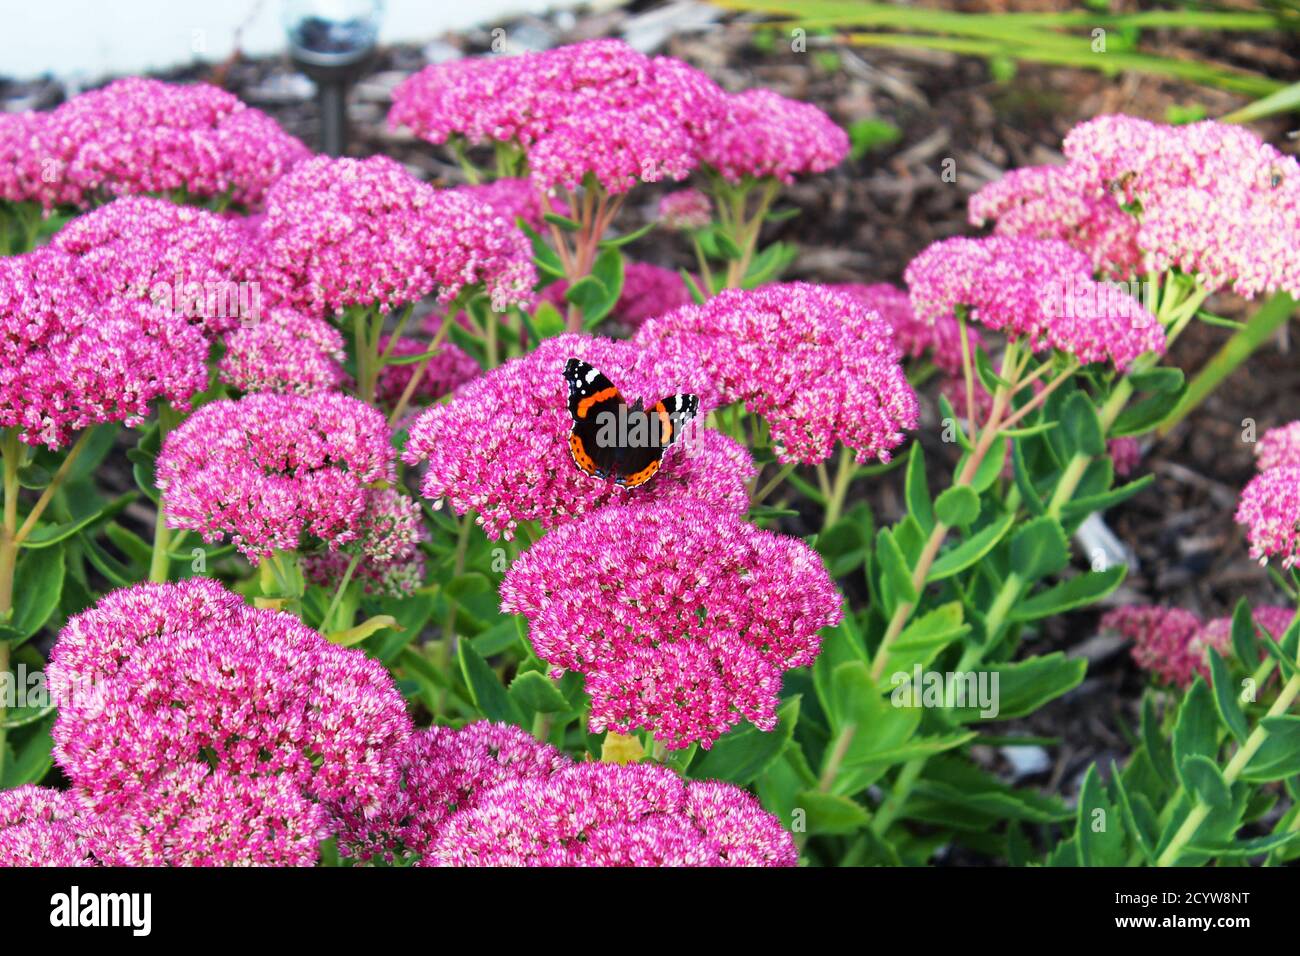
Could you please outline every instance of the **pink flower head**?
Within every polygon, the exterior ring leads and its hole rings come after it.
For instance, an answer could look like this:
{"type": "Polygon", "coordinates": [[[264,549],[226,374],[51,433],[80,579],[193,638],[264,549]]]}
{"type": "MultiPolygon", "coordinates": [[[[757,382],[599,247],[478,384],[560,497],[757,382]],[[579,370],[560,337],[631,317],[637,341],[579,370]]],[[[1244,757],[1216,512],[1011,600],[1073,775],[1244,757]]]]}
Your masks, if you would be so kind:
{"type": "MultiPolygon", "coordinates": [[[[98,813],[124,811],[129,825],[140,814],[189,815],[198,829],[239,804],[241,815],[264,829],[290,820],[283,853],[296,853],[316,825],[294,793],[323,805],[330,818],[374,813],[392,796],[399,774],[396,755],[411,733],[404,703],[383,665],[360,652],[333,645],[289,613],[251,607],[214,580],[194,578],[174,584],[143,584],[116,591],[67,622],[52,650],[48,671],[50,687],[62,702],[53,730],[55,760],[98,813]]],[[[176,845],[172,852],[193,852],[194,846],[176,845]]],[[[220,844],[222,833],[205,838],[220,844]]]]}
{"type": "Polygon", "coordinates": [[[849,153],[849,141],[846,133],[823,112],[813,105],[786,98],[768,89],[754,89],[726,96],[724,118],[714,135],[705,143],[702,160],[730,182],[737,183],[748,177],[759,178],[771,177],[788,184],[798,175],[824,172],[839,164],[849,153]]]}
{"type": "Polygon", "coordinates": [[[1121,370],[1145,352],[1164,352],[1165,334],[1155,317],[1121,287],[1092,280],[1092,266],[1086,255],[1062,241],[1003,236],[978,239],[956,238],[933,243],[912,260],[904,274],[917,316],[927,322],[946,320],[959,306],[967,309],[970,319],[1015,339],[1025,338],[1032,349],[1056,348],[1086,363],[1109,361],[1121,370]]]}
{"type": "Polygon", "coordinates": [[[715,781],[684,781],[666,766],[591,763],[568,767],[546,777],[510,780],[481,795],[477,806],[454,813],[429,851],[432,864],[445,866],[794,866],[798,858],[793,839],[752,795],[732,785],[715,781]]]}
{"type": "Polygon", "coordinates": [[[658,209],[659,219],[667,228],[682,231],[691,231],[705,228],[712,221],[712,202],[706,194],[696,189],[682,189],[665,194],[661,200],[658,209]]]}
{"type": "Polygon", "coordinates": [[[1300,466],[1300,421],[1294,421],[1284,425],[1267,430],[1255,447],[1256,467],[1261,471],[1280,466],[1300,466]]]}
{"type": "Polygon", "coordinates": [[[0,258],[0,427],[19,428],[23,442],[57,448],[69,444],[75,431],[97,424],[120,421],[133,426],[147,418],[153,400],[162,400],[184,409],[193,395],[207,387],[207,344],[200,330],[145,300],[115,294],[104,279],[61,251],[46,247],[25,255],[0,258]]]}
{"type": "Polygon", "coordinates": [[[1135,244],[1144,252],[1146,271],[1181,269],[1212,290],[1229,287],[1246,298],[1279,289],[1300,293],[1300,267],[1292,253],[1300,239],[1300,165],[1243,127],[1210,121],[1181,126],[1167,126],[1125,116],[1102,116],[1075,127],[1065,139],[1065,154],[1098,196],[1111,191],[1141,215],[1135,244]]]}
{"type": "MultiPolygon", "coordinates": [[[[424,367],[412,392],[411,401],[417,404],[428,404],[444,396],[481,373],[481,368],[469,354],[454,344],[443,342],[433,357],[420,363],[387,365],[381,370],[377,384],[377,397],[381,403],[391,407],[397,404],[418,369],[424,367]]],[[[391,357],[400,358],[426,354],[430,349],[430,343],[410,338],[401,338],[392,348],[391,357]]],[[[389,336],[383,336],[378,343],[381,354],[387,349],[391,340],[389,336]]]]}
{"type": "MultiPolygon", "coordinates": [[[[1196,615],[1183,609],[1148,606],[1126,606],[1108,612],[1101,621],[1102,628],[1115,630],[1134,643],[1132,653],[1135,663],[1165,683],[1181,687],[1189,686],[1197,674],[1208,676],[1207,647],[1202,641],[1202,623],[1196,615]]],[[[1222,653],[1228,645],[1228,640],[1214,646],[1222,653]]]]}
{"type": "Polygon", "coordinates": [[[722,93],[707,76],[670,57],[649,58],[619,40],[600,39],[511,58],[495,57],[433,65],[396,88],[390,123],[409,126],[419,137],[439,144],[456,135],[475,145],[489,142],[517,144],[526,150],[532,180],[541,190],[575,189],[592,175],[611,193],[624,193],[634,182],[682,178],[697,164],[702,146],[715,134],[723,109],[722,93]]]}
{"type": "Polygon", "coordinates": [[[1120,477],[1127,477],[1135,471],[1140,463],[1142,455],[1141,445],[1135,436],[1125,436],[1107,440],[1107,452],[1112,460],[1115,474],[1120,477]]]}
{"type": "MultiPolygon", "coordinates": [[[[618,300],[608,317],[633,330],[638,329],[647,319],[670,311],[693,301],[686,284],[679,273],[653,264],[628,261],[625,265],[624,283],[618,300]]],[[[569,283],[560,279],[542,290],[538,297],[553,304],[562,311],[568,306],[565,296],[569,283]]]]}
{"type": "MultiPolygon", "coordinates": [[[[907,293],[888,283],[872,284],[841,284],[830,287],[851,297],[867,310],[884,319],[893,330],[895,340],[903,355],[909,358],[919,358],[927,353],[938,368],[951,375],[962,374],[962,353],[960,329],[954,315],[940,316],[932,323],[918,320],[907,293]]],[[[967,335],[972,354],[982,343],[982,338],[974,328],[968,328],[967,335]]]]}
{"type": "Polygon", "coordinates": [[[1107,191],[1099,191],[1085,168],[1077,165],[1027,167],[1010,171],[1000,179],[986,185],[970,198],[969,216],[972,225],[980,226],[993,221],[997,235],[1041,239],[1056,239],[1065,241],[1089,257],[1094,272],[1117,279],[1127,279],[1143,272],[1143,258],[1137,242],[1139,222],[1135,216],[1121,208],[1115,196],[1107,191]]]}
{"type": "Polygon", "coordinates": [[[33,112],[7,113],[0,111],[0,200],[14,203],[37,202],[47,211],[55,206],[80,202],[80,192],[66,180],[48,134],[50,114],[33,112]]]}
{"type": "Polygon", "coordinates": [[[666,508],[650,504],[611,506],[548,533],[512,564],[501,586],[503,611],[528,617],[533,648],[558,677],[565,669],[583,673],[592,702],[590,726],[595,733],[609,728],[625,734],[646,728],[673,749],[698,741],[705,748],[744,718],[766,731],[774,728],[782,671],[811,664],[819,649],[818,630],[840,621],[840,598],[819,556],[800,540],[757,529],[730,511],[683,499],[666,508]]]}
{"type": "Polygon", "coordinates": [[[342,366],[344,359],[344,340],[339,331],[326,320],[285,308],[278,308],[270,311],[257,322],[236,328],[226,336],[226,350],[219,366],[220,380],[235,389],[245,392],[284,392],[304,395],[339,389],[348,378],[342,366]]]}
{"type": "Polygon", "coordinates": [[[697,365],[636,347],[631,343],[566,333],[544,341],[534,351],[487,372],[458,389],[448,402],[429,408],[413,423],[403,457],[409,466],[428,461],[421,494],[436,501],[446,498],[459,515],[476,509],[479,523],[489,537],[511,537],[520,521],[537,521],[550,528],[583,513],[629,497],[672,504],[684,497],[703,499],[720,508],[742,514],[748,507],[748,484],[755,472],[746,449],[715,431],[689,428],[665,453],[662,469],[647,484],[629,490],[608,480],[595,480],[580,471],[572,459],[567,440],[572,427],[562,369],[571,356],[585,360],[609,377],[630,404],[639,398],[648,405],[680,391],[701,396],[700,418],[711,407],[706,378],[697,365]]]}
{"type": "Polygon", "coordinates": [[[94,865],[85,843],[84,809],[76,795],[70,792],[32,785],[25,785],[7,790],[0,790],[0,867],[85,867],[94,865]]]}
{"type": "Polygon", "coordinates": [[[365,860],[378,856],[386,860],[425,854],[450,815],[476,806],[481,795],[499,784],[515,780],[542,779],[571,764],[555,747],[537,741],[532,735],[512,725],[479,721],[458,730],[450,727],[435,727],[415,732],[401,754],[402,785],[378,814],[367,820],[356,820],[355,827],[345,832],[339,843],[346,854],[365,860]]]}
{"type": "Polygon", "coordinates": [[[235,774],[196,761],[162,771],[145,789],[99,816],[91,838],[87,841],[97,861],[106,866],[312,866],[317,862],[319,842],[330,834],[330,821],[324,806],[307,797],[292,774],[235,774]]]}
{"type": "Polygon", "coordinates": [[[817,463],[829,457],[837,440],[854,449],[859,463],[875,456],[884,462],[919,418],[916,398],[898,361],[899,353],[888,324],[861,306],[851,297],[822,286],[796,283],[765,286],[754,290],[727,289],[701,305],[688,305],[646,322],[636,336],[637,345],[701,363],[715,381],[719,404],[741,403],[767,420],[778,459],[785,462],[817,463]]]}
{"type": "Polygon", "coordinates": [[[305,396],[256,392],[238,400],[222,400],[203,406],[166,438],[156,466],[156,481],[164,496],[169,526],[197,531],[207,542],[229,534],[239,550],[255,564],[275,550],[297,550],[304,535],[323,541],[332,550],[358,537],[368,488],[378,482],[395,482],[394,457],[386,420],[377,409],[349,396],[326,393],[305,396]]]}
{"type": "MultiPolygon", "coordinates": [[[[1232,620],[1226,617],[1204,622],[1193,613],[1183,609],[1152,606],[1128,605],[1110,611],[1102,619],[1100,627],[1116,631],[1133,643],[1132,656],[1138,666],[1154,675],[1163,683],[1183,688],[1189,687],[1197,675],[1210,679],[1208,652],[1211,647],[1224,656],[1230,656],[1232,620]]],[[[1262,629],[1275,639],[1280,639],[1294,616],[1294,609],[1275,606],[1263,606],[1253,609],[1257,632],[1262,629]]]]}
{"type": "Polygon", "coordinates": [[[1282,465],[1264,470],[1248,483],[1239,496],[1235,521],[1245,527],[1251,556],[1264,564],[1271,556],[1281,556],[1283,568],[1290,568],[1300,560],[1300,541],[1297,537],[1297,527],[1300,523],[1300,465],[1282,465]]]}
{"type": "Polygon", "coordinates": [[[306,557],[303,570],[312,581],[330,587],[337,587],[354,557],[359,560],[351,578],[362,582],[366,593],[379,593],[399,597],[410,595],[424,580],[424,561],[418,545],[427,536],[419,504],[394,488],[367,489],[364,511],[358,521],[358,537],[338,550],[306,557]]]}
{"type": "Polygon", "coordinates": [[[54,236],[50,245],[82,260],[86,268],[104,277],[115,291],[127,296],[147,297],[179,317],[200,320],[208,334],[221,334],[235,327],[246,307],[254,319],[261,303],[253,304],[250,290],[255,290],[247,241],[236,223],[205,210],[141,196],[121,199],[74,219],[54,236]]]}
{"type": "Polygon", "coordinates": [[[181,192],[194,197],[228,197],[247,208],[259,206],[271,184],[310,153],[302,143],[283,132],[271,118],[246,106],[233,95],[207,84],[177,85],[132,76],[75,97],[51,112],[42,135],[72,193],[62,198],[82,205],[102,196],[181,192]]]}
{"type": "Polygon", "coordinates": [[[376,306],[382,310],[417,301],[438,288],[440,299],[447,302],[467,286],[483,285],[498,309],[529,299],[536,277],[527,240],[519,230],[482,203],[453,191],[438,191],[411,176],[401,165],[386,157],[376,156],[363,160],[317,157],[299,165],[272,188],[260,232],[268,282],[277,296],[308,311],[340,312],[351,305],[376,306]]]}

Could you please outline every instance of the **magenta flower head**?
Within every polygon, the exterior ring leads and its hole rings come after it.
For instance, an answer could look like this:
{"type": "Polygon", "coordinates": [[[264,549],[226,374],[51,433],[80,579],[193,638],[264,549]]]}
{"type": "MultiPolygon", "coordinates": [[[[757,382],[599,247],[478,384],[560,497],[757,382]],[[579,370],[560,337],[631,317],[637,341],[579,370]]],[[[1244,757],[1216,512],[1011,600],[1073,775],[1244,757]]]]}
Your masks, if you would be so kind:
{"type": "MultiPolygon", "coordinates": [[[[442,342],[438,351],[426,364],[411,394],[411,401],[418,405],[431,403],[480,374],[482,370],[476,361],[460,347],[448,342],[442,342]]],[[[377,386],[377,398],[383,404],[391,407],[398,403],[422,362],[385,365],[379,375],[377,386]]],[[[429,352],[431,343],[411,338],[401,338],[392,347],[391,358],[400,358],[423,355],[429,352]]],[[[390,337],[382,336],[378,342],[381,355],[389,347],[390,337]]]]}
{"type": "MultiPolygon", "coordinates": [[[[1231,652],[1231,618],[1221,618],[1203,623],[1198,616],[1184,609],[1153,606],[1127,605],[1108,612],[1101,620],[1101,628],[1116,631],[1133,643],[1132,658],[1138,666],[1152,674],[1162,683],[1183,688],[1189,687],[1197,675],[1210,679],[1208,655],[1210,647],[1227,657],[1231,652]]],[[[1263,606],[1253,610],[1256,626],[1279,640],[1295,614],[1293,609],[1274,606],[1263,606]]],[[[1242,662],[1250,666],[1255,662],[1242,662]]]]}
{"type": "Polygon", "coordinates": [[[1165,334],[1156,318],[1122,287],[1092,280],[1092,264],[1084,253],[1059,240],[1040,240],[1008,236],[994,236],[980,239],[956,238],[933,243],[912,260],[904,274],[917,316],[928,322],[946,321],[961,306],[972,320],[1016,340],[1024,338],[1034,351],[1055,347],[1086,363],[1109,361],[1122,370],[1144,352],[1164,352],[1165,334]]]}
{"type": "Polygon", "coordinates": [[[1112,460],[1115,475],[1121,477],[1127,477],[1135,471],[1141,462],[1142,454],[1141,446],[1137,438],[1133,436],[1125,436],[1107,440],[1107,453],[1112,460]]]}
{"type": "Polygon", "coordinates": [[[302,143],[283,132],[273,120],[217,87],[204,84],[177,85],[132,76],[75,97],[51,112],[42,141],[51,145],[61,175],[75,192],[78,205],[101,197],[182,191],[190,197],[226,197],[245,207],[258,207],[272,183],[310,153],[302,143]]]}
{"type": "Polygon", "coordinates": [[[476,200],[452,191],[438,191],[411,176],[400,164],[386,157],[377,156],[362,160],[318,157],[301,164],[277,183],[268,196],[267,212],[259,230],[268,284],[276,296],[309,312],[339,312],[353,305],[385,309],[419,300],[437,289],[443,302],[452,298],[467,286],[483,285],[498,309],[529,299],[536,278],[526,237],[513,225],[476,200]]]}
{"type": "MultiPolygon", "coordinates": [[[[962,353],[960,329],[955,318],[951,315],[938,317],[933,323],[917,319],[907,292],[887,283],[872,284],[841,284],[830,287],[851,297],[868,311],[884,319],[892,329],[896,343],[904,356],[915,359],[927,354],[938,368],[951,375],[962,374],[962,353]]],[[[983,343],[976,329],[970,328],[967,332],[971,350],[983,343]]]]}
{"type": "Polygon", "coordinates": [[[427,462],[421,494],[439,503],[446,498],[458,515],[477,510],[478,522],[489,537],[512,537],[519,522],[536,521],[549,528],[613,502],[631,499],[659,501],[671,508],[680,497],[697,498],[738,514],[748,509],[748,483],[756,472],[746,449],[714,430],[689,428],[665,451],[662,468],[647,484],[631,489],[588,477],[575,465],[567,442],[572,426],[563,371],[569,358],[584,359],[612,380],[630,404],[639,399],[648,405],[679,392],[701,395],[700,418],[711,408],[707,378],[692,361],[673,359],[625,342],[566,333],[544,341],[534,351],[487,372],[458,389],[449,401],[427,409],[412,426],[402,459],[409,465],[427,462]]]}
{"type": "Polygon", "coordinates": [[[841,620],[840,597],[818,554],[798,539],[759,530],[731,512],[683,499],[666,508],[650,504],[611,506],[548,533],[513,563],[501,584],[502,610],[527,617],[533,648],[556,676],[569,669],[582,674],[592,699],[590,725],[593,732],[650,730],[671,749],[697,742],[706,748],[744,718],[765,730],[773,729],[783,670],[811,664],[819,649],[818,631],[841,620]]]}
{"type": "Polygon", "coordinates": [[[1300,240],[1300,165],[1243,127],[1210,121],[1175,127],[1124,116],[1102,116],[1074,128],[1065,140],[1065,154],[1093,186],[1095,196],[1110,190],[1141,216],[1135,243],[1144,253],[1147,272],[1177,269],[1196,276],[1202,285],[1212,290],[1228,287],[1246,298],[1280,289],[1300,293],[1300,266],[1292,252],[1300,240]]]}
{"type": "MultiPolygon", "coordinates": [[[[382,664],[357,651],[333,645],[289,613],[251,607],[214,580],[195,578],[174,584],[143,584],[111,593],[92,608],[69,619],[49,656],[49,686],[62,703],[53,729],[55,761],[98,813],[120,811],[169,816],[165,808],[210,818],[239,804],[245,822],[269,829],[277,817],[288,820],[294,842],[313,834],[315,823],[293,794],[321,804],[330,818],[376,813],[390,798],[399,778],[397,756],[412,731],[402,698],[382,664]]],[[[194,838],[220,841],[220,832],[194,838]]]]}
{"type": "Polygon", "coordinates": [[[890,326],[847,295],[822,286],[796,283],[765,286],[754,290],[727,289],[701,305],[689,305],[648,321],[634,339],[639,346],[703,364],[715,381],[719,405],[738,402],[767,420],[778,459],[784,462],[818,463],[830,456],[837,440],[854,449],[859,462],[875,457],[885,462],[918,420],[918,402],[903,372],[890,326]]]}
{"type": "Polygon", "coordinates": [[[1300,539],[1297,534],[1300,523],[1300,465],[1281,465],[1267,469],[1254,477],[1241,492],[1234,520],[1245,527],[1251,556],[1264,564],[1269,557],[1281,556],[1283,568],[1292,568],[1300,559],[1300,539]]]}
{"type": "Polygon", "coordinates": [[[1285,425],[1273,428],[1266,431],[1255,448],[1256,466],[1261,471],[1280,466],[1300,466],[1300,421],[1294,421],[1285,425]]]}
{"type": "Polygon", "coordinates": [[[438,726],[415,732],[401,753],[402,784],[379,813],[367,820],[357,820],[340,838],[340,848],[350,856],[365,860],[378,857],[390,862],[399,858],[423,857],[451,814],[476,806],[481,795],[504,782],[545,778],[571,763],[561,752],[514,725],[479,721],[458,729],[438,726]]]}
{"type": "Polygon", "coordinates": [[[150,867],[155,866],[311,866],[317,863],[319,842],[331,833],[330,819],[325,807],[309,798],[292,774],[236,774],[195,761],[161,772],[149,786],[126,802],[99,815],[87,843],[99,863],[106,866],[150,867]]]}
{"type": "Polygon", "coordinates": [[[17,427],[24,442],[58,448],[70,443],[74,431],[110,421],[135,426],[149,415],[151,402],[161,400],[184,409],[193,395],[206,388],[208,343],[199,329],[145,300],[115,294],[106,281],[63,252],[46,247],[25,255],[0,258],[0,427],[17,427]]]}
{"type": "Polygon", "coordinates": [[[241,325],[225,336],[226,349],[219,365],[219,379],[234,389],[244,392],[282,392],[304,395],[339,389],[348,378],[341,364],[344,359],[344,341],[339,331],[326,320],[285,308],[274,308],[253,324],[241,325]]]}
{"type": "MultiPolygon", "coordinates": [[[[609,318],[632,330],[638,329],[647,319],[670,311],[692,302],[692,297],[681,275],[675,271],[648,263],[628,262],[625,266],[624,283],[617,302],[609,314],[609,318]]],[[[568,307],[564,297],[568,287],[568,281],[558,280],[541,291],[538,297],[562,310],[568,307]]]]}
{"type": "Polygon", "coordinates": [[[59,164],[49,132],[51,114],[28,111],[20,113],[0,112],[0,200],[15,203],[39,203],[46,212],[56,206],[75,204],[81,201],[80,191],[67,181],[59,164]]]}
{"type": "Polygon", "coordinates": [[[788,184],[797,176],[827,171],[842,162],[850,150],[847,134],[823,112],[813,105],[786,98],[770,90],[754,89],[726,96],[724,117],[714,135],[704,144],[702,161],[730,182],[737,183],[746,178],[774,178],[788,184]]]}
{"type": "Polygon", "coordinates": [[[166,438],[157,461],[156,481],[164,496],[168,525],[196,531],[208,542],[228,534],[239,549],[254,565],[277,549],[297,550],[305,537],[324,543],[331,551],[358,537],[368,488],[380,482],[395,482],[394,454],[385,417],[374,407],[346,395],[323,393],[312,395],[257,393],[238,400],[222,400],[203,406],[166,438]]]}
{"type": "Polygon", "coordinates": [[[0,867],[83,867],[95,865],[89,854],[85,839],[86,820],[83,806],[75,793],[31,785],[0,791],[0,867]]]}
{"type": "Polygon", "coordinates": [[[682,189],[665,194],[660,201],[658,215],[661,222],[667,228],[680,231],[691,231],[705,228],[712,220],[712,202],[706,194],[696,189],[682,189]]]}
{"type": "Polygon", "coordinates": [[[724,108],[722,91],[706,76],[672,57],[648,58],[617,39],[592,40],[521,57],[466,60],[430,66],[395,89],[390,124],[409,126],[419,137],[438,144],[459,136],[473,146],[489,142],[514,144],[525,150],[533,183],[541,190],[575,189],[592,176],[610,193],[625,193],[635,182],[683,178],[698,163],[701,149],[716,132],[724,108]]]}
{"type": "Polygon", "coordinates": [[[798,854],[790,833],[746,791],[718,781],[685,781],[665,766],[591,763],[572,766],[542,778],[517,779],[502,784],[480,796],[477,806],[456,812],[447,822],[427,857],[436,866],[794,866],[798,854]]]}
{"type": "Polygon", "coordinates": [[[178,317],[198,322],[210,336],[231,330],[244,318],[257,319],[260,311],[260,292],[255,281],[246,237],[235,222],[205,210],[145,197],[122,198],[73,220],[54,236],[50,245],[80,259],[86,268],[106,278],[115,292],[134,297],[146,297],[178,317]]]}
{"type": "Polygon", "coordinates": [[[304,572],[314,582],[331,587],[337,587],[355,557],[357,562],[352,579],[362,582],[366,593],[383,594],[399,597],[410,595],[424,580],[424,561],[418,545],[427,536],[418,502],[392,488],[366,490],[364,509],[358,521],[358,537],[337,550],[308,556],[304,559],[304,572]]]}
{"type": "Polygon", "coordinates": [[[1063,240],[1089,257],[1094,272],[1115,279],[1127,279],[1142,272],[1144,259],[1138,245],[1139,219],[1122,208],[1112,192],[1100,190],[1083,167],[1074,164],[1059,166],[1033,166],[1010,171],[1000,179],[982,187],[969,201],[970,224],[980,226],[993,222],[997,235],[1063,240]]]}

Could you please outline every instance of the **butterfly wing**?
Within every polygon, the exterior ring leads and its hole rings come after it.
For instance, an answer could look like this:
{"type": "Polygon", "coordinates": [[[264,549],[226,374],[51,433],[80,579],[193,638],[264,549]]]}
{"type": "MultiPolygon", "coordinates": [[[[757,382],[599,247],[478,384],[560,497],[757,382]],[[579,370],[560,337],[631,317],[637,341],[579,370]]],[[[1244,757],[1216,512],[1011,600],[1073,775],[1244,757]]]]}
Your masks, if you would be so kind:
{"type": "Polygon", "coordinates": [[[617,448],[602,447],[597,441],[601,412],[612,411],[616,413],[623,400],[618,390],[609,379],[588,363],[576,358],[567,361],[563,374],[568,386],[568,404],[573,423],[568,442],[571,454],[578,468],[590,477],[607,478],[617,470],[617,448]]]}
{"type": "Polygon", "coordinates": [[[615,476],[615,480],[629,488],[643,484],[656,474],[662,465],[663,456],[669,446],[678,440],[686,427],[698,414],[698,396],[679,393],[668,397],[647,409],[646,413],[651,419],[651,427],[654,438],[653,444],[647,447],[629,449],[621,473],[615,476]]]}

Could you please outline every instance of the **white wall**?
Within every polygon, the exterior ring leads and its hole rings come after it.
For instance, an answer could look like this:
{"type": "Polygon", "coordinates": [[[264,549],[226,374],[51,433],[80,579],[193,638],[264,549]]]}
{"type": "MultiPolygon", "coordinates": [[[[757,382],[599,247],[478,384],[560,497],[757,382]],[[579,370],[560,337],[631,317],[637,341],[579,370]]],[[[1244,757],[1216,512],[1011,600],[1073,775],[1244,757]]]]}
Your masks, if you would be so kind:
{"type": "MultiPolygon", "coordinates": [[[[257,56],[279,52],[285,47],[280,0],[0,0],[0,75],[25,79],[47,73],[89,81],[112,74],[137,73],[187,64],[196,60],[221,61],[232,51],[237,30],[244,24],[241,47],[246,54],[257,56]]],[[[381,42],[423,42],[449,29],[490,24],[514,14],[541,11],[559,5],[552,0],[386,0],[381,35],[381,42]]]]}

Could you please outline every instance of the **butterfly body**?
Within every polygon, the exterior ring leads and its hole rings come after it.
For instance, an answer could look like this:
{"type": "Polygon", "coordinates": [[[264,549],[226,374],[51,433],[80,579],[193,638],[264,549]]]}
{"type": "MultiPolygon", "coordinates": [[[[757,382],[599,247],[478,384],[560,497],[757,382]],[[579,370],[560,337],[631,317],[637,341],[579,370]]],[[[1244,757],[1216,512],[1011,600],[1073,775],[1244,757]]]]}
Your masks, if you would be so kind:
{"type": "Polygon", "coordinates": [[[609,480],[628,488],[643,484],[658,472],[664,454],[698,412],[698,396],[677,393],[646,408],[639,399],[631,406],[608,378],[586,362],[571,357],[562,373],[568,385],[568,405],[573,423],[568,442],[573,461],[582,472],[596,479],[609,480]]]}

